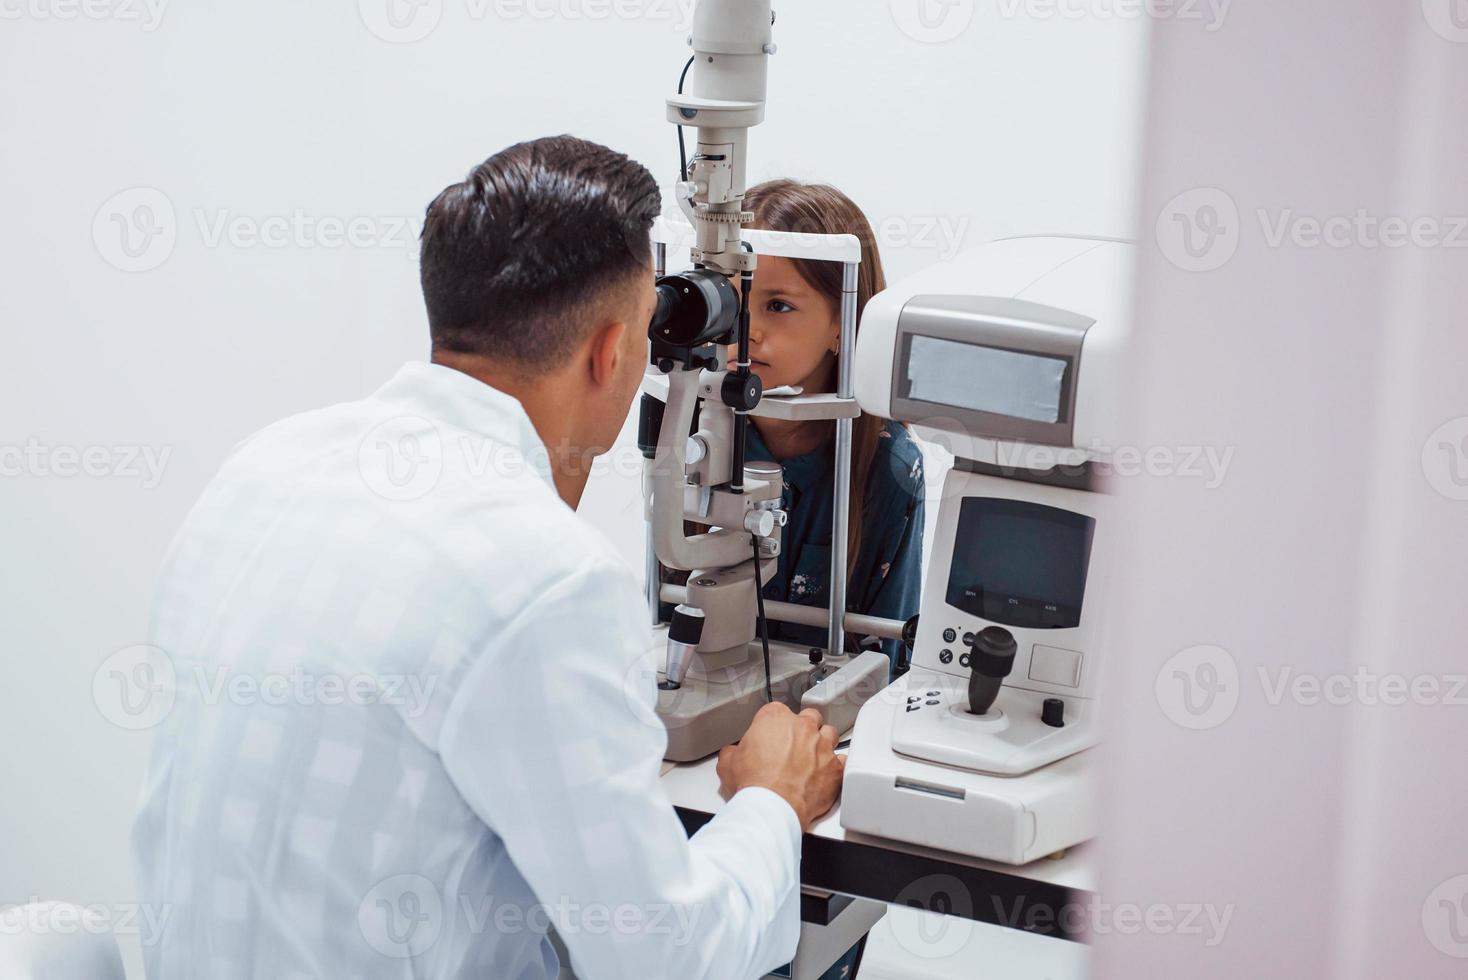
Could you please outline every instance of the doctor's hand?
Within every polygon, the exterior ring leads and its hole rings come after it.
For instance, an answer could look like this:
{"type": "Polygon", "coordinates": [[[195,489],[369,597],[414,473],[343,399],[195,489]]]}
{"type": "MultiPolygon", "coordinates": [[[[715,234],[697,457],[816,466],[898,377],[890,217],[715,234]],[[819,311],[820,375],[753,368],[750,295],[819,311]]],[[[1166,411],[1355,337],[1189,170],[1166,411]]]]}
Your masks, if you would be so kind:
{"type": "Polygon", "coordinates": [[[813,707],[796,714],[782,703],[769,703],[761,707],[741,741],[720,751],[717,766],[722,795],[727,799],[742,789],[752,786],[764,787],[784,798],[794,810],[804,831],[830,809],[839,795],[845,760],[834,753],[838,738],[836,728],[822,724],[821,714],[813,707]]]}

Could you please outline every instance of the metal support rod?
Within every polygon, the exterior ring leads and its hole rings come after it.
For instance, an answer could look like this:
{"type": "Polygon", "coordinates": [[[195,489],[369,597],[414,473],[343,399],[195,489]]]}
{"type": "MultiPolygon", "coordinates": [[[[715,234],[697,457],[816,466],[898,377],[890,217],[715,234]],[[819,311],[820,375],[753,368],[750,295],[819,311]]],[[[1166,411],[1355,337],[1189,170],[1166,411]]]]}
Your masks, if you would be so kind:
{"type": "MultiPolygon", "coordinates": [[[[830,606],[828,613],[828,652],[835,657],[844,652],[847,581],[847,531],[850,514],[850,487],[853,427],[851,418],[841,418],[836,421],[833,521],[829,584],[830,606]]],[[[837,393],[840,398],[851,398],[853,394],[852,373],[857,311],[858,263],[843,263],[840,346],[837,393]]]]}
{"type": "Polygon", "coordinates": [[[646,561],[645,566],[646,584],[646,594],[651,625],[657,626],[660,621],[659,589],[661,582],[661,567],[655,552],[652,524],[649,520],[646,524],[646,561]]]}
{"type": "MultiPolygon", "coordinates": [[[[740,302],[736,328],[737,356],[735,376],[743,380],[748,379],[750,364],[749,346],[750,342],[750,295],[752,291],[753,274],[751,270],[744,270],[741,274],[740,302]]],[[[744,493],[744,472],[746,461],[747,434],[749,423],[748,413],[735,409],[732,439],[732,456],[730,489],[736,493],[744,493]]],[[[750,251],[748,244],[744,243],[744,251],[750,251]]]]}
{"type": "MultiPolygon", "coordinates": [[[[651,624],[655,626],[660,622],[659,608],[660,610],[659,591],[661,583],[661,567],[655,551],[653,524],[649,519],[645,524],[645,588],[651,624]]],[[[664,275],[666,271],[667,245],[663,242],[655,242],[654,247],[654,273],[655,279],[664,275]]],[[[644,468],[652,464],[645,462],[644,468]]]]}
{"type": "MultiPolygon", "coordinates": [[[[766,616],[769,621],[820,628],[828,625],[828,610],[818,606],[808,606],[767,599],[765,603],[766,616]]],[[[905,625],[903,621],[887,619],[858,613],[847,613],[843,621],[845,629],[853,633],[901,641],[905,625]]],[[[661,588],[660,597],[663,602],[676,605],[687,602],[687,587],[665,583],[661,588]]]]}

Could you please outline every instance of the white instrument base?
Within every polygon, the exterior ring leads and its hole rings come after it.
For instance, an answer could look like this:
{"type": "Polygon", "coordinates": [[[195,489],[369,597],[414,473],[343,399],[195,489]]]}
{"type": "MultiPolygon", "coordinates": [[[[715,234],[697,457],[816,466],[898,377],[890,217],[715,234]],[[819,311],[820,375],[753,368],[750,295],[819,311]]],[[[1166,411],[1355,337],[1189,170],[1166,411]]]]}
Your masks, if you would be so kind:
{"type": "MultiPolygon", "coordinates": [[[[766,703],[764,666],[761,645],[757,640],[749,645],[749,656],[739,664],[707,670],[700,656],[696,655],[680,688],[659,691],[656,709],[668,730],[667,761],[686,762],[706,757],[743,736],[758,709],[766,703]]],[[[798,712],[802,696],[812,686],[820,666],[810,663],[808,647],[771,641],[771,687],[775,698],[798,712]]],[[[666,625],[654,631],[662,649],[666,644],[666,625]]],[[[656,677],[660,683],[666,679],[661,671],[656,677]]]]}
{"type": "Polygon", "coordinates": [[[908,693],[893,718],[891,738],[894,751],[921,760],[1002,776],[1020,776],[1097,744],[1096,726],[1091,716],[1091,704],[1082,698],[1065,699],[1065,726],[1056,729],[1041,721],[1041,709],[1047,695],[1004,686],[987,715],[969,714],[967,680],[950,675],[911,671],[904,679],[908,681],[908,693]]]}
{"type": "MultiPolygon", "coordinates": [[[[853,732],[843,786],[841,824],[845,829],[1015,865],[1041,858],[1096,836],[1098,784],[1097,766],[1089,751],[1074,754],[1021,776],[995,776],[912,758],[892,750],[893,717],[905,713],[908,697],[934,691],[933,676],[908,674],[864,704],[853,732]]],[[[924,711],[943,709],[924,705],[924,711]]]]}

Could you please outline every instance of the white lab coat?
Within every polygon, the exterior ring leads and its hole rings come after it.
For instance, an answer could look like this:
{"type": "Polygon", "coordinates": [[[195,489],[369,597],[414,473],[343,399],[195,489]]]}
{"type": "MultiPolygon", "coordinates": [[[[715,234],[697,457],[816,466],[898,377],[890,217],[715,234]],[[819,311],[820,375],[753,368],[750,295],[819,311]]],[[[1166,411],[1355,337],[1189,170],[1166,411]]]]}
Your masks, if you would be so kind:
{"type": "Polygon", "coordinates": [[[517,400],[451,369],[414,362],[369,398],[287,419],[250,438],[232,454],[179,531],[162,574],[152,641],[177,693],[161,726],[134,837],[143,901],[169,911],[162,939],[145,950],[149,980],[237,977],[555,977],[557,965],[544,931],[555,925],[581,978],[742,978],[758,976],[792,959],[798,935],[799,825],[790,805],[766,789],[746,789],[689,841],[657,781],[666,735],[656,714],[652,641],[637,580],[604,537],[578,518],[554,492],[542,444],[517,400]]]}

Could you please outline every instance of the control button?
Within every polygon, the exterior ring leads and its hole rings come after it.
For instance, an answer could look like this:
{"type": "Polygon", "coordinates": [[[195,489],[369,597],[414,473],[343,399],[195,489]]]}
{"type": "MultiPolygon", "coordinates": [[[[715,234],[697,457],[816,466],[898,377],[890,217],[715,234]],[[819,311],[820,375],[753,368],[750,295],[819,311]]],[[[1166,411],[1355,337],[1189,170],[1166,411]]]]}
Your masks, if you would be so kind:
{"type": "Polygon", "coordinates": [[[921,705],[915,704],[911,704],[906,706],[906,712],[912,712],[920,709],[921,705]]]}
{"type": "Polygon", "coordinates": [[[948,628],[943,631],[942,636],[944,643],[953,643],[957,638],[957,632],[952,628],[948,628]]]}
{"type": "Polygon", "coordinates": [[[911,696],[907,698],[907,703],[910,704],[918,702],[922,700],[922,696],[911,696]]]}
{"type": "Polygon", "coordinates": [[[936,698],[940,696],[940,691],[928,691],[925,695],[929,698],[936,698]]]}
{"type": "Polygon", "coordinates": [[[929,700],[924,703],[931,706],[940,704],[938,700],[929,700]]]}
{"type": "Polygon", "coordinates": [[[975,633],[971,631],[963,633],[962,641],[965,646],[972,646],[975,639],[975,633]]]}
{"type": "Polygon", "coordinates": [[[969,669],[971,658],[969,653],[963,653],[960,658],[960,666],[965,669],[969,669]]]}
{"type": "Polygon", "coordinates": [[[1081,653],[1036,643],[1032,649],[1029,672],[1029,679],[1036,681],[1065,687],[1076,688],[1079,684],[1082,657],[1081,653]]]}
{"type": "Polygon", "coordinates": [[[939,656],[940,662],[946,665],[952,662],[953,656],[952,650],[945,649],[940,652],[939,656]]]}
{"type": "Polygon", "coordinates": [[[1048,698],[1043,702],[1041,718],[1044,724],[1056,728],[1064,727],[1064,702],[1059,698],[1048,698]]]}

